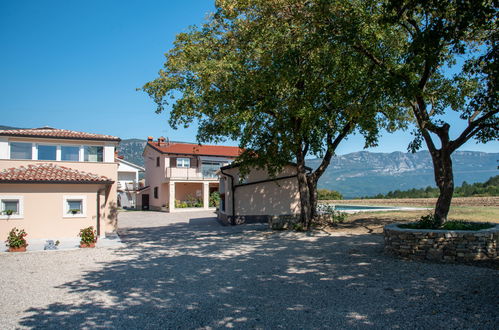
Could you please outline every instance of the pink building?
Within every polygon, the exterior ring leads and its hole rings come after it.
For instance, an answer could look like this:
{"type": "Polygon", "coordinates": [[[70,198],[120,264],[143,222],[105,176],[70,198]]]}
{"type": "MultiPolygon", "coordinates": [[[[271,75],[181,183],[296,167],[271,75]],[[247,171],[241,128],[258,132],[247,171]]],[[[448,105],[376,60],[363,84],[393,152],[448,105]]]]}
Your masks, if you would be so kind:
{"type": "Polygon", "coordinates": [[[76,238],[80,229],[93,225],[101,237],[106,233],[115,231],[117,223],[116,193],[117,189],[117,164],[114,159],[115,149],[121,139],[114,136],[86,133],[47,127],[32,129],[0,130],[0,239],[4,240],[10,230],[14,227],[25,229],[30,238],[76,238]]]}
{"type": "Polygon", "coordinates": [[[154,142],[150,136],[143,152],[145,172],[145,188],[139,191],[139,195],[137,199],[138,208],[174,212],[179,212],[185,210],[214,208],[213,204],[210,205],[210,197],[214,192],[218,192],[219,184],[217,172],[221,166],[229,165],[240,153],[240,149],[236,147],[191,144],[187,143],[167,142],[163,137],[154,142]]]}

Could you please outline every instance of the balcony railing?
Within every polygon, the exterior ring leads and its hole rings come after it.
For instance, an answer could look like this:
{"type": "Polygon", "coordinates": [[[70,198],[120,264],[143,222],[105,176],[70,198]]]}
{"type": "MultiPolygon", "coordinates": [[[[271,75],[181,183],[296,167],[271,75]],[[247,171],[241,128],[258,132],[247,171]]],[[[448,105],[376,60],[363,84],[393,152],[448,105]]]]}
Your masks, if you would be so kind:
{"type": "Polygon", "coordinates": [[[216,175],[216,170],[203,168],[202,169],[194,168],[166,168],[166,178],[178,179],[189,180],[217,180],[218,178],[217,173],[216,175]]]}

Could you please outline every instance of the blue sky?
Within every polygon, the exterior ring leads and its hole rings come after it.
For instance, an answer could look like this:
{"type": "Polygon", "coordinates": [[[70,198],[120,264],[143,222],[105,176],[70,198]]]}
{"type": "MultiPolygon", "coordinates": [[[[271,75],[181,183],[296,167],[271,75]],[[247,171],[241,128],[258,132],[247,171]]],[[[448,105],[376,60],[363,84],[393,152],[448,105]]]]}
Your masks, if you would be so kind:
{"type": "MultiPolygon", "coordinates": [[[[196,128],[173,130],[167,125],[167,114],[154,114],[155,106],[145,93],[135,90],[154,78],[164,62],[164,53],[170,49],[177,33],[185,31],[189,25],[200,24],[213,8],[213,0],[156,1],[118,1],[114,0],[58,1],[51,0],[35,1],[0,0],[0,94],[0,125],[31,127],[49,126],[89,132],[116,135],[123,139],[165,136],[172,140],[195,141],[196,128]]],[[[380,140],[379,147],[368,149],[375,152],[405,151],[411,138],[409,132],[399,132],[394,134],[387,134],[380,140]]],[[[342,154],[362,150],[364,141],[358,136],[352,136],[339,147],[338,153],[342,154]]],[[[499,142],[483,145],[470,141],[460,150],[499,151],[499,142]]],[[[448,120],[455,124],[457,116],[448,120]]]]}

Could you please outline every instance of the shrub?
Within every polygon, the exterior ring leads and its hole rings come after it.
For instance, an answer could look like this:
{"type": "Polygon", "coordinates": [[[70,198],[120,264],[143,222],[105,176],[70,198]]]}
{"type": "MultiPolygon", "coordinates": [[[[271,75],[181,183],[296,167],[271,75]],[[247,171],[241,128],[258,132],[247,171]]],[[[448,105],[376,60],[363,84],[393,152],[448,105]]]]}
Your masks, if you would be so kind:
{"type": "Polygon", "coordinates": [[[79,234],[78,235],[81,239],[80,238],[80,243],[84,245],[90,245],[91,243],[95,243],[97,240],[96,231],[95,231],[93,226],[91,226],[80,230],[79,234]]]}
{"type": "Polygon", "coordinates": [[[493,224],[482,223],[478,223],[463,221],[454,220],[445,222],[442,226],[438,226],[433,214],[429,214],[429,215],[421,217],[419,221],[412,223],[399,225],[400,228],[417,229],[431,229],[454,230],[472,230],[470,231],[485,229],[490,228],[494,226],[493,224]]]}
{"type": "Polygon", "coordinates": [[[214,207],[218,208],[220,203],[220,195],[218,191],[215,191],[210,195],[209,204],[210,207],[214,207]]]}
{"type": "Polygon", "coordinates": [[[344,222],[347,219],[348,215],[347,213],[336,210],[334,205],[330,204],[319,204],[317,210],[319,214],[319,220],[320,222],[324,222],[329,225],[335,225],[335,224],[344,222]]]}
{"type": "Polygon", "coordinates": [[[317,190],[318,196],[318,200],[342,200],[343,198],[342,194],[337,191],[325,189],[319,189],[317,190]]]}
{"type": "Polygon", "coordinates": [[[6,246],[12,248],[17,248],[24,247],[28,246],[28,245],[25,238],[28,234],[23,230],[25,229],[18,229],[14,227],[9,233],[8,237],[6,241],[6,246]]]}

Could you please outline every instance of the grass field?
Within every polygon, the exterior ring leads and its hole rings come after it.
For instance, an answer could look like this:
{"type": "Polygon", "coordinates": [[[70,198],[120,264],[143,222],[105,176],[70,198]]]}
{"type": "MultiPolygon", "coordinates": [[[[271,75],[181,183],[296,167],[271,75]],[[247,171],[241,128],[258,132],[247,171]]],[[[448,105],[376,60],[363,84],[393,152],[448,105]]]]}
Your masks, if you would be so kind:
{"type": "MultiPolygon", "coordinates": [[[[470,221],[499,223],[499,197],[470,197],[468,198],[454,198],[449,215],[449,219],[454,220],[463,220],[470,221]]],[[[418,220],[422,216],[429,214],[431,210],[418,211],[368,212],[357,213],[349,216],[347,222],[356,223],[364,222],[374,224],[387,224],[393,222],[409,222],[418,220]]],[[[377,199],[347,200],[327,201],[328,203],[337,204],[364,205],[401,206],[406,207],[434,207],[436,200],[435,198],[424,199],[419,198],[417,199],[377,199]]]]}

